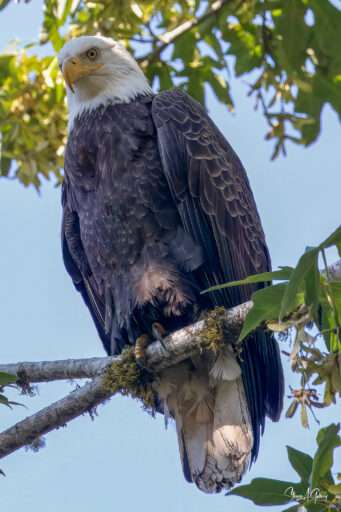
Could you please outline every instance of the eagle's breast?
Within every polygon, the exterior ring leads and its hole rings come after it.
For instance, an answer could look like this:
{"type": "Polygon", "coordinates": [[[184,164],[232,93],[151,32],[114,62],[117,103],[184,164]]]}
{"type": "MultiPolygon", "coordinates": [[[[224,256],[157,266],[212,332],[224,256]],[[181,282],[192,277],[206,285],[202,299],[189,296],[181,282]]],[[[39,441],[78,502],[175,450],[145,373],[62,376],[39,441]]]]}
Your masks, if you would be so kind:
{"type": "Polygon", "coordinates": [[[163,170],[158,148],[155,126],[150,111],[150,102],[145,99],[127,104],[111,104],[83,114],[76,119],[68,139],[65,161],[65,172],[73,191],[73,202],[79,218],[82,242],[93,273],[100,288],[102,283],[123,279],[132,289],[135,303],[142,303],[151,298],[157,288],[165,288],[174,283],[174,273],[181,267],[182,247],[191,249],[191,258],[186,261],[186,267],[198,268],[202,261],[200,250],[189,234],[184,231],[163,170]]]}

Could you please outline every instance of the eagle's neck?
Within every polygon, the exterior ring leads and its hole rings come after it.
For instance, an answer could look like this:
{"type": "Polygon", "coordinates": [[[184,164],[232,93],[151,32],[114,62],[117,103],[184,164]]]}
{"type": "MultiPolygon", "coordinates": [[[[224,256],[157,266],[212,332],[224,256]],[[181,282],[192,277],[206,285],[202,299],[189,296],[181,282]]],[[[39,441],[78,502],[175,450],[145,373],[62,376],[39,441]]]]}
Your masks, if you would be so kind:
{"type": "Polygon", "coordinates": [[[70,132],[73,126],[75,118],[82,114],[95,109],[102,105],[120,103],[128,103],[140,96],[146,96],[155,95],[142,71],[138,69],[138,73],[130,69],[128,74],[120,73],[116,75],[106,76],[100,75],[87,77],[86,80],[77,82],[74,94],[67,88],[67,98],[69,113],[68,131],[70,132]]]}

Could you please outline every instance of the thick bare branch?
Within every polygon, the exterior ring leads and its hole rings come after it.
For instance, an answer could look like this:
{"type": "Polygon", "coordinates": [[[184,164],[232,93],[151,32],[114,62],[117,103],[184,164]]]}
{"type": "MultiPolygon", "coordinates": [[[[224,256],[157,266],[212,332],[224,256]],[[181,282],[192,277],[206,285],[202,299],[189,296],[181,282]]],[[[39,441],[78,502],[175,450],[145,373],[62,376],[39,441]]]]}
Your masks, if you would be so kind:
{"type": "MultiPolygon", "coordinates": [[[[0,365],[0,372],[4,372],[16,375],[27,383],[47,382],[57,380],[68,379],[91,378],[102,373],[113,361],[121,359],[118,357],[96,357],[98,358],[33,362],[23,362],[0,365]]],[[[164,338],[164,345],[168,348],[165,350],[159,342],[152,343],[147,349],[146,353],[148,365],[157,371],[178,363],[186,358],[198,353],[199,347],[198,341],[196,335],[203,327],[203,320],[173,333],[164,338]]],[[[227,327],[231,340],[235,340],[238,337],[247,313],[252,308],[252,302],[250,301],[226,311],[227,327]]]]}
{"type": "Polygon", "coordinates": [[[191,19],[187,20],[183,23],[174,29],[165,33],[158,37],[158,39],[162,44],[158,46],[149,54],[143,58],[139,59],[139,63],[142,68],[146,68],[150,63],[158,59],[161,53],[169,44],[173,42],[179,37],[190,30],[195,26],[199,25],[208,19],[212,16],[218,13],[220,9],[232,1],[233,0],[216,0],[211,6],[207,8],[206,12],[200,17],[193,16],[191,19]]]}
{"type": "MultiPolygon", "coordinates": [[[[0,370],[23,377],[26,382],[38,382],[62,379],[89,377],[96,375],[91,382],[72,392],[62,399],[18,423],[0,434],[0,459],[26,445],[50,431],[63,425],[82,414],[92,409],[109,398],[111,394],[102,386],[102,375],[105,369],[112,361],[119,360],[119,357],[111,358],[101,358],[31,363],[20,363],[0,366],[0,370]]],[[[147,364],[156,371],[162,370],[198,353],[201,349],[197,334],[203,329],[204,319],[192,325],[171,334],[164,339],[165,349],[158,341],[150,345],[147,349],[147,364]]],[[[239,334],[247,313],[253,305],[251,301],[226,311],[227,327],[227,335],[230,341],[235,341],[239,334]]]]}
{"type": "Polygon", "coordinates": [[[87,378],[91,378],[102,373],[104,369],[110,365],[116,358],[112,357],[96,357],[94,358],[49,361],[33,362],[23,362],[7,364],[0,364],[0,372],[5,372],[14,375],[16,375],[26,383],[31,383],[46,382],[58,380],[87,378]]]}
{"type": "Polygon", "coordinates": [[[72,419],[90,411],[99,404],[110,398],[111,393],[104,389],[102,383],[102,377],[96,377],[92,382],[72,392],[62,399],[52,404],[33,415],[23,420],[0,434],[0,459],[16,450],[26,445],[30,444],[36,439],[56,428],[63,426],[72,419]]]}

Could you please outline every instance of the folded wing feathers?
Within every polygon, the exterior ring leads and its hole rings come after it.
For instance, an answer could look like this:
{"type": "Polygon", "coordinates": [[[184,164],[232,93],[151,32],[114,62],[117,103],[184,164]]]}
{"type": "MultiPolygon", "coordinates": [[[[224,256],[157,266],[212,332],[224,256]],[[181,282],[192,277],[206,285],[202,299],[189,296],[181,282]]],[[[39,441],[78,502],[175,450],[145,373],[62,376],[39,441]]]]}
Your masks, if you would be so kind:
{"type": "Polygon", "coordinates": [[[227,349],[215,359],[210,355],[185,362],[162,372],[154,384],[161,405],[167,418],[175,419],[181,459],[186,479],[195,482],[199,489],[207,493],[219,492],[224,488],[228,489],[241,478],[247,468],[253,443],[253,434],[239,366],[232,349],[227,349]]]}

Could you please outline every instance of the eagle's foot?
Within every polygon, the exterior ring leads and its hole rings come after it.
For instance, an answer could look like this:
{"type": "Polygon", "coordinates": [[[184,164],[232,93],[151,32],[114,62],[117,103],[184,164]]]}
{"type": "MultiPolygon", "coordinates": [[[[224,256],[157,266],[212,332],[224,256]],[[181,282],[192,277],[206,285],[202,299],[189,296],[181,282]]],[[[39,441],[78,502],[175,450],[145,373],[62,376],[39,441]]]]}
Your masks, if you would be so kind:
{"type": "Polygon", "coordinates": [[[148,344],[152,341],[148,335],[149,334],[143,334],[137,338],[135,344],[134,350],[137,363],[144,369],[149,372],[153,371],[146,365],[145,360],[145,350],[148,344]]]}
{"type": "Polygon", "coordinates": [[[160,323],[156,322],[152,324],[152,331],[155,338],[155,339],[159,341],[163,348],[164,348],[167,352],[168,350],[164,343],[163,338],[163,337],[167,335],[167,333],[163,326],[160,323]]]}

